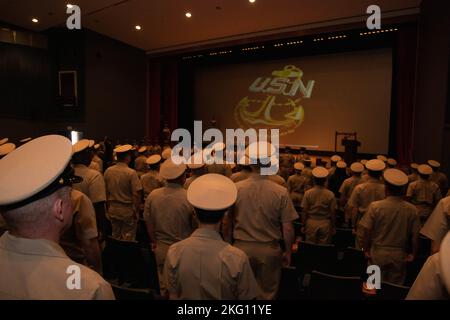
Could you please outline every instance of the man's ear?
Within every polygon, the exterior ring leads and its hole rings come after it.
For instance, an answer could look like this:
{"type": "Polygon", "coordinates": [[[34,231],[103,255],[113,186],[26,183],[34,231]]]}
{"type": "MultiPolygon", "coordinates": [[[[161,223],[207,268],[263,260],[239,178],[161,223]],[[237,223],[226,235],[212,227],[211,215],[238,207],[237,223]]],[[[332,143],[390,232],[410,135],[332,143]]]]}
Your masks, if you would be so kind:
{"type": "Polygon", "coordinates": [[[55,218],[60,221],[62,221],[64,220],[63,211],[63,201],[61,198],[57,198],[54,203],[52,209],[52,213],[55,218]]]}

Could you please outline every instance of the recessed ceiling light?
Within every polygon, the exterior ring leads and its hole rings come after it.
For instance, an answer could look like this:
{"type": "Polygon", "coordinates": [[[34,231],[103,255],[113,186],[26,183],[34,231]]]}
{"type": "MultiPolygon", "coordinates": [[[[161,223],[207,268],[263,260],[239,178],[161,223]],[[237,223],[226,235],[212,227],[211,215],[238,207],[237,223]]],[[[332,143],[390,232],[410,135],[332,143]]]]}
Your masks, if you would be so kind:
{"type": "Polygon", "coordinates": [[[187,13],[185,14],[187,18],[191,18],[192,16],[193,15],[189,12],[185,12],[187,13]]]}
{"type": "Polygon", "coordinates": [[[255,0],[249,0],[250,3],[255,3],[257,1],[255,0]]]}
{"type": "Polygon", "coordinates": [[[143,28],[139,25],[136,25],[135,28],[136,30],[140,30],[143,28]]]}
{"type": "Polygon", "coordinates": [[[37,23],[40,21],[36,18],[33,18],[32,21],[33,23],[37,23]]]}

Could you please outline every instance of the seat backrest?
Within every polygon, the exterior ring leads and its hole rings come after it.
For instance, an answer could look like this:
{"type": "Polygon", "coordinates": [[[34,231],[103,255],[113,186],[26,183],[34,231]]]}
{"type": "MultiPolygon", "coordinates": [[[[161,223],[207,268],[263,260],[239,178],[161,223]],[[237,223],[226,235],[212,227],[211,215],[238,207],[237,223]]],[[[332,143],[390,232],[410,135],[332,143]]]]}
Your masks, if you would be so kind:
{"type": "Polygon", "coordinates": [[[381,284],[381,289],[377,290],[377,293],[375,298],[378,300],[404,300],[406,297],[410,289],[410,287],[398,285],[382,281],[381,284]]]}
{"type": "Polygon", "coordinates": [[[346,247],[344,253],[343,260],[339,264],[339,270],[338,274],[344,276],[357,276],[363,278],[366,276],[367,262],[363,251],[352,247],[346,247]]]}
{"type": "Polygon", "coordinates": [[[301,241],[298,243],[298,248],[297,255],[295,264],[298,274],[305,274],[310,273],[314,270],[331,273],[334,272],[337,267],[337,251],[335,245],[322,245],[301,241]]]}
{"type": "Polygon", "coordinates": [[[358,277],[345,277],[328,274],[316,271],[312,271],[309,289],[309,295],[311,299],[318,300],[363,300],[362,287],[362,279],[358,277]]]}
{"type": "Polygon", "coordinates": [[[116,300],[155,300],[154,294],[151,290],[141,289],[136,289],[126,288],[112,284],[111,284],[116,300]]]}
{"type": "Polygon", "coordinates": [[[353,247],[355,244],[355,237],[352,232],[352,229],[336,228],[336,233],[333,238],[333,242],[336,246],[338,250],[344,249],[348,247],[353,247]]]}

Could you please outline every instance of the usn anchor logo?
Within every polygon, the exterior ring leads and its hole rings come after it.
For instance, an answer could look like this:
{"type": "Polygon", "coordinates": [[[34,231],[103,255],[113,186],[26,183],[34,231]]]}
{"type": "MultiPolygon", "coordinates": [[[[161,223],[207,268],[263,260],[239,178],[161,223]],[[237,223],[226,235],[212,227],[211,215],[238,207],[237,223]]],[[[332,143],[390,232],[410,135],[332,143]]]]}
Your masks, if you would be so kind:
{"type": "Polygon", "coordinates": [[[280,136],[286,135],[294,132],[300,126],[304,119],[304,109],[300,102],[311,97],[315,82],[314,80],[308,81],[306,88],[302,80],[303,71],[293,65],[286,65],[283,70],[277,70],[272,72],[272,77],[259,77],[253,82],[249,88],[250,96],[247,96],[238,103],[235,109],[235,118],[240,127],[244,129],[252,128],[256,129],[263,128],[275,128],[280,130],[280,136]]]}

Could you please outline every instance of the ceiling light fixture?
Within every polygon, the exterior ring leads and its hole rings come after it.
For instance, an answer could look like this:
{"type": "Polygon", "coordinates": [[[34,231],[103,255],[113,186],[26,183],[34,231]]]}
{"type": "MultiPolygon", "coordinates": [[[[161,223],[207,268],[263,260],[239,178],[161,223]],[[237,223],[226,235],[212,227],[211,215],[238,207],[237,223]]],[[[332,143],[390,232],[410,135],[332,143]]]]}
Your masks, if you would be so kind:
{"type": "Polygon", "coordinates": [[[143,28],[139,25],[136,25],[135,28],[136,30],[140,30],[143,28]]]}
{"type": "Polygon", "coordinates": [[[255,0],[249,0],[250,3],[255,3],[257,1],[255,0]]]}
{"type": "Polygon", "coordinates": [[[33,18],[32,21],[33,23],[37,23],[40,21],[36,18],[33,18]]]}
{"type": "Polygon", "coordinates": [[[185,16],[188,18],[191,18],[192,16],[193,15],[189,12],[186,12],[185,16]]]}

